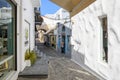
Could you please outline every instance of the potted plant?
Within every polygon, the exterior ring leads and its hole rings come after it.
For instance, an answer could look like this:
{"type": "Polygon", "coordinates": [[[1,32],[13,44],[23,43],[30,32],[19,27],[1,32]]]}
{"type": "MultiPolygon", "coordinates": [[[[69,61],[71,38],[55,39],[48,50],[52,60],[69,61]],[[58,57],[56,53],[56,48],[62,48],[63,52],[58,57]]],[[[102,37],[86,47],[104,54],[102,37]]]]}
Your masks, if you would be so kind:
{"type": "Polygon", "coordinates": [[[25,60],[26,64],[26,66],[30,66],[34,64],[36,60],[37,57],[35,51],[32,50],[31,52],[28,48],[28,50],[26,50],[25,57],[26,62],[25,60]]]}
{"type": "Polygon", "coordinates": [[[30,50],[28,48],[25,53],[25,60],[26,66],[31,66],[30,57],[30,50]]]}

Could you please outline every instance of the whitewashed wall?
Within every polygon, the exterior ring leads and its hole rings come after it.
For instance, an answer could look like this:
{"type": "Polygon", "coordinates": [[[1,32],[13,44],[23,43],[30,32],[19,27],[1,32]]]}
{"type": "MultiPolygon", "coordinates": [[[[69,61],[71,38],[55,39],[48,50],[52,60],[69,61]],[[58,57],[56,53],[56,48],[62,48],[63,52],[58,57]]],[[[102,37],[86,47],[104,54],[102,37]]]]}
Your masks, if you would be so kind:
{"type": "Polygon", "coordinates": [[[73,25],[72,28],[72,33],[71,44],[73,45],[72,52],[72,60],[79,64],[80,65],[87,68],[88,67],[95,72],[101,76],[108,80],[120,80],[120,63],[119,65],[120,59],[120,1],[118,0],[96,0],[95,2],[85,9],[73,17],[72,18],[73,25]],[[101,29],[102,27],[100,21],[98,17],[103,15],[107,15],[108,21],[108,63],[103,62],[102,59],[102,55],[101,57],[102,52],[101,47],[102,42],[101,37],[101,29]]]}
{"type": "Polygon", "coordinates": [[[31,0],[32,2],[33,7],[38,7],[36,8],[40,7],[41,3],[41,0],[31,0]]]}
{"type": "Polygon", "coordinates": [[[22,2],[21,6],[22,4],[21,9],[21,24],[20,31],[21,39],[20,37],[21,41],[22,44],[20,44],[21,48],[21,59],[20,63],[21,67],[21,71],[24,69],[26,64],[25,63],[25,53],[26,49],[29,49],[29,45],[30,45],[30,49],[33,50],[34,46],[34,38],[35,34],[34,30],[35,32],[34,27],[34,9],[32,5],[32,1],[30,0],[22,0],[22,2]],[[25,44],[25,33],[26,23],[27,21],[30,25],[29,30],[30,28],[30,44],[26,45],[25,44]]]}
{"type": "Polygon", "coordinates": [[[14,4],[15,2],[17,9],[17,71],[14,72],[9,75],[6,80],[17,80],[19,72],[23,70],[24,69],[26,64],[25,63],[25,52],[28,47],[27,45],[26,47],[24,41],[25,43],[25,19],[29,24],[30,22],[30,47],[31,45],[30,49],[32,50],[34,47],[34,34],[35,36],[34,30],[35,32],[34,27],[34,21],[35,23],[34,18],[34,7],[32,5],[32,1],[30,0],[12,0],[14,4]]]}
{"type": "MultiPolygon", "coordinates": [[[[24,10],[23,15],[24,13],[24,20],[26,20],[30,25],[30,49],[33,50],[34,46],[34,45],[35,41],[34,43],[35,39],[34,37],[35,35],[35,29],[34,31],[35,27],[34,23],[35,25],[34,12],[34,7],[32,5],[32,0],[23,0],[23,8],[27,10],[24,10]]],[[[24,24],[23,25],[25,28],[24,24]]]]}

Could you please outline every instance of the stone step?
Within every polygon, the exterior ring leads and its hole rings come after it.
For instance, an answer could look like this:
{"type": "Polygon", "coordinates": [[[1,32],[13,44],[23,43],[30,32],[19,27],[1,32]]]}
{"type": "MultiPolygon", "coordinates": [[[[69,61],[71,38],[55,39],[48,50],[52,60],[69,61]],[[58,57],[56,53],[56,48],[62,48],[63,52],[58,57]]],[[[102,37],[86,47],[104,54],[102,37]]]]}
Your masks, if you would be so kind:
{"type": "Polygon", "coordinates": [[[38,58],[35,64],[29,67],[26,67],[23,71],[19,73],[19,77],[39,77],[43,78],[44,77],[48,77],[48,63],[47,59],[41,58],[40,59],[38,58]]]}
{"type": "Polygon", "coordinates": [[[39,78],[34,77],[36,78],[32,77],[20,77],[16,80],[48,80],[48,78],[40,78],[38,77],[39,78]]]}
{"type": "Polygon", "coordinates": [[[44,74],[40,74],[42,75],[19,75],[18,78],[48,78],[48,75],[44,74]]]}

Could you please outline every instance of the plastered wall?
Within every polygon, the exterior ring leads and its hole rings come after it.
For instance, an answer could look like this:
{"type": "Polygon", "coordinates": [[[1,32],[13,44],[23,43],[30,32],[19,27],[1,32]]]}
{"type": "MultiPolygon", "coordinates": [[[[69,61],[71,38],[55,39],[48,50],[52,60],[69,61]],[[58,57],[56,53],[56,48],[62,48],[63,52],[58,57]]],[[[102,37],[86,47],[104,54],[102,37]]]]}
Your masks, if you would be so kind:
{"type": "Polygon", "coordinates": [[[96,0],[96,1],[86,8],[73,17],[72,18],[72,36],[71,40],[72,50],[72,60],[79,64],[79,65],[90,68],[92,70],[107,80],[120,80],[120,63],[119,65],[120,57],[119,59],[120,55],[120,1],[118,0],[96,0]],[[101,31],[102,33],[102,28],[101,23],[99,17],[106,15],[108,20],[108,63],[107,63],[102,60],[102,55],[101,57],[102,51],[102,45],[101,47],[102,41],[102,37],[101,31]]]}

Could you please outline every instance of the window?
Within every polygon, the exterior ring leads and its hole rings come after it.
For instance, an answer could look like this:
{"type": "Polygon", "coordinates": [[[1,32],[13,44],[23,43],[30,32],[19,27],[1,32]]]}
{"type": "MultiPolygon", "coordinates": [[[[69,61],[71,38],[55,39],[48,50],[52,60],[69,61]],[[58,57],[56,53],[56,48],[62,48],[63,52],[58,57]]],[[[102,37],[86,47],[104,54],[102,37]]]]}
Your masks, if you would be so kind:
{"type": "Polygon", "coordinates": [[[102,48],[103,46],[102,53],[102,57],[103,61],[108,62],[108,35],[107,22],[107,16],[103,16],[99,19],[101,20],[102,30],[102,48]]]}
{"type": "Polygon", "coordinates": [[[15,20],[16,22],[15,17],[15,5],[9,0],[0,0],[1,6],[0,4],[1,13],[5,13],[4,12],[7,14],[0,14],[0,16],[4,16],[0,18],[0,80],[7,80],[5,79],[6,75],[7,75],[16,69],[15,64],[16,63],[15,60],[15,40],[16,42],[15,37],[15,33],[16,35],[15,30],[15,20]],[[7,18],[7,19],[5,18],[6,16],[7,18]]]}

